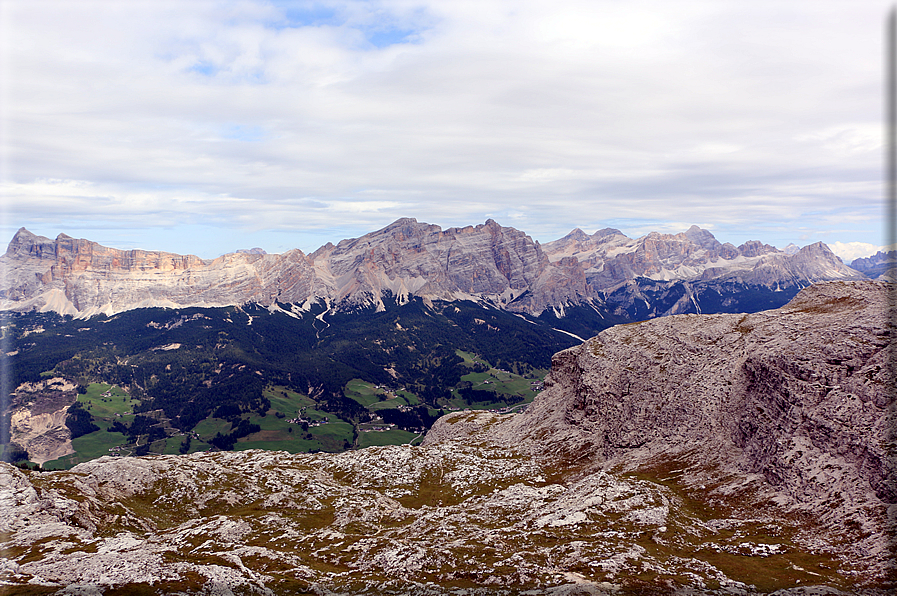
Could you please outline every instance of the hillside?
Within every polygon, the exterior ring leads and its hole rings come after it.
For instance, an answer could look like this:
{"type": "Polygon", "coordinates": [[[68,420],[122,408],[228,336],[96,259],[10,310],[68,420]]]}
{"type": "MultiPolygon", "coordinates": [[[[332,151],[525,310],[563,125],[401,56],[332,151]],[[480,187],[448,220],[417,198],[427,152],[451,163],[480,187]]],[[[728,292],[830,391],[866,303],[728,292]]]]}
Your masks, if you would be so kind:
{"type": "Polygon", "coordinates": [[[37,473],[0,464],[0,534],[3,538],[2,580],[34,594],[52,594],[74,585],[82,593],[447,594],[777,594],[889,594],[896,584],[888,545],[896,531],[886,511],[894,506],[894,397],[885,354],[889,339],[886,285],[869,281],[813,285],[784,308],[750,315],[685,315],[616,327],[555,356],[546,389],[522,415],[461,412],[440,418],[422,445],[377,447],[337,454],[294,454],[260,451],[98,459],[65,471],[37,473]]]}
{"type": "Polygon", "coordinates": [[[543,457],[545,453],[588,469],[630,473],[657,480],[672,481],[693,498],[749,516],[768,510],[804,524],[806,545],[822,543],[845,564],[890,570],[895,526],[888,512],[897,502],[897,424],[888,307],[892,286],[871,282],[831,282],[806,288],[784,308],[745,315],[678,316],[610,328],[587,342],[555,355],[545,390],[525,413],[496,422],[489,416],[453,414],[442,418],[428,434],[425,445],[456,437],[505,445],[522,445],[532,456],[543,457]]]}
{"type": "Polygon", "coordinates": [[[682,313],[754,312],[783,305],[802,288],[821,280],[862,278],[819,243],[786,253],[756,241],[733,247],[694,225],[683,234],[650,234],[634,240],[611,228],[588,235],[580,230],[542,246],[524,233],[489,220],[483,225],[446,229],[405,218],[363,237],[326,245],[309,255],[295,249],[276,256],[248,250],[210,260],[156,251],[122,251],[61,234],[54,241],[19,229],[0,261],[5,273],[0,298],[4,316],[0,360],[14,389],[10,437],[0,436],[0,458],[66,467],[106,453],[181,453],[210,449],[276,448],[291,451],[338,451],[359,446],[411,442],[442,413],[465,407],[496,409],[522,406],[533,398],[553,354],[614,325],[682,313]]]}
{"type": "Polygon", "coordinates": [[[13,313],[2,330],[8,343],[17,347],[13,355],[0,355],[9,363],[10,385],[16,389],[11,404],[11,441],[19,455],[10,460],[25,459],[52,467],[66,467],[113,451],[125,454],[194,452],[214,447],[225,449],[268,448],[292,451],[338,451],[371,444],[407,443],[420,435],[442,412],[460,408],[501,408],[531,401],[555,351],[577,344],[579,340],[536,320],[466,302],[424,304],[419,298],[400,305],[394,302],[379,312],[373,307],[350,313],[328,313],[322,308],[296,313],[286,305],[264,308],[257,305],[211,309],[137,309],[112,316],[98,315],[86,320],[46,313],[13,313]]]}

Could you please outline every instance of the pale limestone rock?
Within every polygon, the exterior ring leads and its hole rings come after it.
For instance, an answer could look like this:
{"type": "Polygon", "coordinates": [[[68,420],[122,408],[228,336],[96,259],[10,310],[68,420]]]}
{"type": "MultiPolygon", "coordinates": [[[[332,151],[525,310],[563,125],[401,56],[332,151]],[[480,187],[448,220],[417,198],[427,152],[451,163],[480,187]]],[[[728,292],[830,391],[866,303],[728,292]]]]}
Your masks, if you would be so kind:
{"type": "MultiPolygon", "coordinates": [[[[581,304],[620,310],[633,300],[645,300],[634,281],[638,277],[662,281],[677,280],[761,285],[770,288],[791,287],[825,279],[863,278],[861,274],[847,267],[821,243],[809,246],[791,255],[753,241],[738,247],[719,243],[708,231],[695,227],[682,234],[652,234],[631,240],[616,230],[601,230],[590,237],[577,230],[561,240],[541,245],[522,232],[489,220],[483,225],[445,229],[405,217],[380,230],[323,247],[308,256],[295,249],[279,255],[237,252],[206,261],[194,256],[142,250],[121,251],[61,234],[55,241],[19,229],[0,261],[5,277],[0,288],[0,308],[8,310],[43,310],[85,317],[99,313],[111,314],[140,307],[217,307],[255,302],[267,306],[290,303],[299,314],[318,301],[337,307],[368,305],[383,308],[388,295],[402,304],[414,295],[429,300],[485,300],[501,308],[537,315],[551,308],[562,317],[566,307],[581,304]],[[617,293],[610,307],[604,302],[610,293],[617,293]]],[[[692,285],[686,284],[685,294],[672,307],[650,312],[651,317],[693,310],[692,285]]]]}

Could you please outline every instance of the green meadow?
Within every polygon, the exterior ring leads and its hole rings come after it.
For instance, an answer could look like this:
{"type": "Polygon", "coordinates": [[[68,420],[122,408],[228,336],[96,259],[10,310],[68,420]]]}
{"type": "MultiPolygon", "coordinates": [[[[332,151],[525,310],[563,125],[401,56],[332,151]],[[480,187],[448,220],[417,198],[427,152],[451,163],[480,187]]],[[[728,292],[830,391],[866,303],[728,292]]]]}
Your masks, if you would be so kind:
{"type": "MultiPolygon", "coordinates": [[[[348,448],[413,443],[421,442],[417,434],[396,428],[386,431],[361,432],[369,425],[340,419],[335,414],[326,411],[312,398],[279,385],[272,385],[264,389],[263,395],[271,404],[266,414],[244,413],[241,417],[260,427],[258,432],[240,438],[234,446],[236,450],[256,449],[283,450],[293,453],[316,451],[342,451],[348,448]],[[288,422],[298,417],[316,425],[303,425],[288,422]]],[[[129,426],[134,420],[133,408],[141,403],[120,387],[102,383],[91,383],[77,399],[90,414],[99,430],[74,439],[72,443],[75,453],[45,464],[46,469],[69,468],[81,462],[112,454],[131,455],[135,448],[124,434],[106,430],[116,421],[129,426]]],[[[472,371],[460,378],[473,389],[495,393],[495,400],[467,404],[454,388],[450,399],[439,400],[442,406],[481,409],[501,407],[508,396],[522,397],[525,403],[531,402],[537,392],[532,389],[531,382],[542,378],[547,371],[537,370],[527,377],[496,369],[477,354],[457,349],[457,354],[472,371]]],[[[388,388],[357,378],[349,381],[344,388],[344,394],[372,413],[385,410],[419,405],[423,403],[415,394],[400,387],[388,388]]],[[[225,435],[233,431],[233,424],[227,420],[210,416],[197,424],[191,432],[187,453],[209,450],[210,440],[218,434],[225,435]]],[[[165,422],[164,427],[170,436],[156,441],[149,446],[150,453],[177,454],[184,450],[187,437],[165,422]]],[[[431,407],[431,416],[439,413],[431,407]]]]}
{"type": "Polygon", "coordinates": [[[95,419],[102,418],[112,418],[119,414],[131,414],[134,407],[140,403],[138,400],[133,400],[126,391],[116,386],[98,383],[91,383],[87,388],[86,394],[78,394],[78,399],[91,413],[95,419]]]}
{"type": "Polygon", "coordinates": [[[389,390],[379,388],[374,384],[358,379],[354,379],[345,386],[344,394],[369,410],[374,411],[385,409],[392,409],[404,406],[412,406],[419,405],[422,401],[414,394],[403,389],[389,390]]]}
{"type": "Polygon", "coordinates": [[[101,429],[72,440],[72,447],[76,453],[42,464],[44,469],[68,469],[78,464],[107,455],[112,455],[111,449],[117,447],[123,448],[122,453],[126,454],[130,452],[127,448],[127,437],[119,432],[108,432],[109,422],[105,420],[95,420],[95,424],[101,429]]]}

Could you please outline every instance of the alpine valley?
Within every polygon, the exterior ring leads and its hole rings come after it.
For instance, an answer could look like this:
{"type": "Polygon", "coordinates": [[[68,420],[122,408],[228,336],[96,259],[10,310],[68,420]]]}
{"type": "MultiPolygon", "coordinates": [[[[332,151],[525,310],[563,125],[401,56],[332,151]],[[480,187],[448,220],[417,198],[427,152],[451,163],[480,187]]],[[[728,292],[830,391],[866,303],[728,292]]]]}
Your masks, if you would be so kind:
{"type": "Polygon", "coordinates": [[[866,279],[820,243],[785,252],[755,241],[736,247],[695,226],[676,236],[654,233],[634,240],[611,228],[588,235],[578,229],[543,247],[521,231],[494,223],[446,230],[405,218],[367,236],[326,245],[307,256],[297,249],[271,256],[260,250],[234,252],[211,261],[163,252],[117,250],[61,234],[53,241],[19,229],[1,259],[0,309],[5,313],[2,354],[13,385],[5,460],[25,459],[51,467],[66,467],[106,454],[182,453],[210,449],[276,448],[291,451],[340,451],[353,447],[414,441],[444,411],[465,408],[504,408],[532,402],[554,354],[615,324],[685,313],[752,312],[782,306],[804,287],[821,280],[866,279]]]}
{"type": "Polygon", "coordinates": [[[630,239],[615,229],[573,233],[542,246],[520,231],[493,222],[449,230],[403,218],[379,231],[305,254],[296,250],[273,256],[253,248],[208,260],[163,252],[117,250],[63,235],[51,240],[20,229],[1,258],[3,457],[0,470],[0,583],[12,594],[755,594],[886,594],[897,585],[891,558],[897,512],[893,379],[890,375],[889,272],[875,261],[876,281],[844,264],[822,243],[783,251],[761,243],[723,244],[702,228],[630,239]]]}

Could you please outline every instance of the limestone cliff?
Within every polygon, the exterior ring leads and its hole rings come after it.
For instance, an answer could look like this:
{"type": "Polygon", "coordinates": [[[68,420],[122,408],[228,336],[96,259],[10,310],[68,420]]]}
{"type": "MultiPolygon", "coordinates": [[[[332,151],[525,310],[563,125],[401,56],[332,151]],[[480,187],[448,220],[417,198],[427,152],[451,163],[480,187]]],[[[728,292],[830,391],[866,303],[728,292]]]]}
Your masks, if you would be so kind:
{"type": "Polygon", "coordinates": [[[469,299],[488,302],[500,308],[538,316],[549,309],[562,316],[566,307],[581,305],[633,319],[700,310],[693,286],[714,282],[715,299],[748,286],[769,292],[795,289],[819,280],[859,278],[863,275],[847,267],[821,243],[791,255],[754,241],[738,247],[719,243],[709,232],[694,226],[683,234],[652,234],[632,240],[616,230],[603,230],[589,236],[578,230],[560,240],[541,246],[521,231],[489,221],[482,225],[445,229],[405,217],[384,228],[357,238],[328,244],[308,256],[296,249],[276,256],[250,251],[227,254],[213,260],[155,251],[113,249],[60,234],[54,241],[19,229],[0,261],[4,277],[0,286],[0,310],[48,310],[84,317],[100,312],[110,314],[141,307],[212,307],[257,302],[267,306],[275,301],[294,304],[299,311],[319,300],[341,309],[373,304],[382,308],[384,298],[406,301],[409,296],[443,300],[469,299]],[[662,283],[684,282],[686,295],[669,297],[669,287],[648,295],[636,280],[641,279],[662,283]],[[627,307],[633,303],[648,305],[639,313],[627,307]]]}
{"type": "Polygon", "coordinates": [[[566,259],[577,259],[590,287],[608,293],[633,279],[641,277],[659,281],[679,280],[695,282],[712,280],[737,282],[772,287],[784,287],[796,283],[804,285],[821,280],[860,278],[864,276],[846,266],[822,243],[813,244],[789,254],[757,241],[749,241],[738,247],[717,241],[709,231],[693,226],[684,233],[672,234],[651,233],[638,239],[630,239],[614,228],[601,230],[590,236],[578,229],[559,240],[544,244],[543,249],[553,263],[566,259]]]}
{"type": "Polygon", "coordinates": [[[194,256],[142,250],[124,251],[105,247],[86,240],[76,240],[61,233],[55,241],[32,234],[23,228],[14,237],[0,263],[0,267],[4,272],[4,287],[0,288],[3,309],[12,310],[46,310],[86,317],[100,312],[109,314],[142,307],[224,306],[253,301],[269,304],[277,297],[285,302],[305,300],[310,294],[312,277],[310,263],[301,251],[295,250],[279,255],[232,253],[209,261],[194,256]]]}
{"type": "Polygon", "coordinates": [[[334,247],[326,247],[311,255],[318,277],[317,294],[328,297],[333,302],[364,297],[377,302],[386,290],[397,296],[419,295],[435,299],[484,298],[503,304],[521,294],[534,283],[548,264],[548,260],[535,242],[521,231],[500,226],[491,219],[483,225],[443,230],[437,226],[420,223],[407,217],[359,239],[344,240],[334,247]]]}

